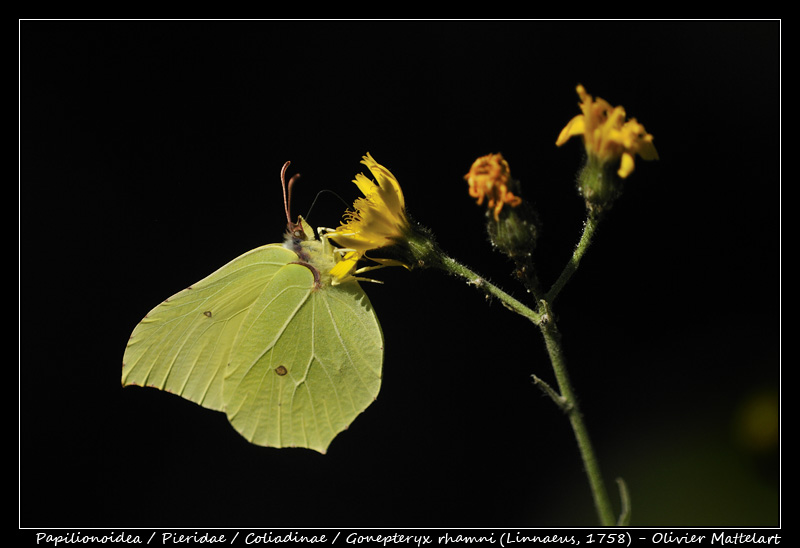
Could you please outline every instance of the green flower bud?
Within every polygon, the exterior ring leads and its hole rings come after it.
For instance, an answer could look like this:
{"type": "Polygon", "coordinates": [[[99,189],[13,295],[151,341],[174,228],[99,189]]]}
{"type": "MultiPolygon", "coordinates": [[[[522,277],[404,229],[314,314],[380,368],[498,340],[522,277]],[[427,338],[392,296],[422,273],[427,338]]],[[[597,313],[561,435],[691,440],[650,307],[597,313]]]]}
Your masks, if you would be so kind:
{"type": "Polygon", "coordinates": [[[531,256],[535,247],[538,234],[538,219],[532,206],[526,201],[522,200],[516,207],[504,209],[496,220],[491,213],[487,212],[487,231],[491,242],[499,250],[515,261],[527,261],[531,256]]]}
{"type": "Polygon", "coordinates": [[[594,156],[588,156],[586,163],[579,174],[577,180],[579,192],[586,202],[587,208],[600,212],[611,208],[614,202],[622,193],[624,180],[618,176],[613,165],[598,161],[594,156]]]}

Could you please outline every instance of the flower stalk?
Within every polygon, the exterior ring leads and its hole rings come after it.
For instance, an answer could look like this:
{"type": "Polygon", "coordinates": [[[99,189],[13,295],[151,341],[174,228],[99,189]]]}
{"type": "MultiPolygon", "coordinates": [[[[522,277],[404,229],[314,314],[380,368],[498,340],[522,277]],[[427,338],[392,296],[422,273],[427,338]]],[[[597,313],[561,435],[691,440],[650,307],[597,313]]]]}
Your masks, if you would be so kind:
{"type": "Polygon", "coordinates": [[[544,299],[549,302],[553,302],[570,279],[577,270],[581,260],[591,244],[600,220],[599,212],[595,208],[590,208],[586,219],[581,237],[570,259],[555,282],[545,296],[544,299]]]}
{"type": "Polygon", "coordinates": [[[470,269],[445,254],[441,254],[440,259],[435,266],[442,270],[465,280],[470,285],[474,286],[489,295],[498,299],[507,308],[517,313],[533,322],[534,324],[539,325],[542,320],[542,315],[524,304],[470,269]]]}
{"type": "MultiPolygon", "coordinates": [[[[614,512],[586,426],[568,374],[561,344],[561,338],[549,304],[546,300],[540,300],[541,320],[538,324],[544,338],[560,393],[555,393],[552,388],[545,384],[543,390],[553,398],[554,393],[559,398],[555,401],[567,415],[575,436],[590,486],[599,520],[603,526],[613,526],[616,522],[614,512]]],[[[543,381],[534,376],[534,381],[542,387],[543,381]]]]}

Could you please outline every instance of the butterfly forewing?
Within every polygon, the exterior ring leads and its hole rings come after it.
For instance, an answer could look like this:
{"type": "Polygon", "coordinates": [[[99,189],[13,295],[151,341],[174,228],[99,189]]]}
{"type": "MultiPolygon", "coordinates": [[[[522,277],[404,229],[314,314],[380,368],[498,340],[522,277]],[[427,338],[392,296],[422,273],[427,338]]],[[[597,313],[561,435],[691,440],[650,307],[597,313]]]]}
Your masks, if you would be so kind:
{"type": "Polygon", "coordinates": [[[154,387],[171,392],[211,409],[223,410],[222,385],[225,367],[229,361],[239,327],[249,309],[279,269],[296,257],[294,253],[277,244],[271,244],[253,250],[240,256],[197,283],[171,297],[153,309],[135,328],[128,343],[123,360],[122,384],[154,387]]]}

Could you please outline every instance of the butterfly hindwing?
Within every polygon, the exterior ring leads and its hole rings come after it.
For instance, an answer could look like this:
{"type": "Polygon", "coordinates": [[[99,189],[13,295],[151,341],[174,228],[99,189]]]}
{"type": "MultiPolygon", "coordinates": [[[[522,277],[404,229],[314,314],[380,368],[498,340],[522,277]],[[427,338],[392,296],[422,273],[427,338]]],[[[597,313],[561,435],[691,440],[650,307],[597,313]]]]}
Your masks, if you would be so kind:
{"type": "Polygon", "coordinates": [[[281,269],[250,310],[240,329],[240,337],[224,382],[224,399],[229,420],[245,438],[256,444],[281,447],[293,446],[308,447],[324,453],[333,438],[348,426],[377,396],[380,387],[383,341],[379,324],[365,293],[354,279],[341,285],[317,287],[312,269],[292,263],[281,269]]]}

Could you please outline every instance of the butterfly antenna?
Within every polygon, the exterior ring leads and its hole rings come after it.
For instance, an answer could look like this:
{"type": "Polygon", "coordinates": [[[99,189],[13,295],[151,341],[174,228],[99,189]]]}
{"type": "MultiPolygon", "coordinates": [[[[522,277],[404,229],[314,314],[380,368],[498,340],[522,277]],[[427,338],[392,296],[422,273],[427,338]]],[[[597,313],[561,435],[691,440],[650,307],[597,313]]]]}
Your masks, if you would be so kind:
{"type": "Polygon", "coordinates": [[[292,186],[300,176],[300,174],[293,175],[287,184],[285,180],[285,173],[291,162],[287,161],[283,166],[281,172],[281,180],[283,192],[285,212],[288,224],[292,226],[291,213],[291,194],[292,186]]]}
{"type": "Polygon", "coordinates": [[[324,189],[319,191],[316,195],[309,208],[305,217],[306,219],[310,218],[311,212],[316,202],[320,197],[324,193],[331,193],[341,201],[345,206],[345,207],[349,207],[350,205],[347,201],[334,191],[329,189],[324,189]]]}

